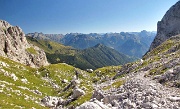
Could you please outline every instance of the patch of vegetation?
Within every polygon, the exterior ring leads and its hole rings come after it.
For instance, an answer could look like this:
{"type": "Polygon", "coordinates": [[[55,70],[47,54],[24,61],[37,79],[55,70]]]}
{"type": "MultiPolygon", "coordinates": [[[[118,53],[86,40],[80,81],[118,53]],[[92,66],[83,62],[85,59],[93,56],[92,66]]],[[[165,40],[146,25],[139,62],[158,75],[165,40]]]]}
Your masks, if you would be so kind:
{"type": "Polygon", "coordinates": [[[104,86],[103,90],[108,90],[113,86],[109,85],[105,87],[104,86]]]}
{"type": "MultiPolygon", "coordinates": [[[[142,68],[146,66],[150,63],[148,60],[144,60],[142,64],[137,66],[136,68],[131,71],[133,72],[137,72],[142,68]]],[[[139,64],[141,62],[139,61],[136,62],[136,63],[133,64],[139,64]]]]}
{"type": "Polygon", "coordinates": [[[146,54],[143,58],[143,60],[144,60],[149,57],[154,56],[158,56],[159,53],[161,53],[161,54],[167,51],[174,45],[174,41],[173,41],[170,39],[166,41],[157,47],[155,48],[150,52],[146,54]]]}
{"type": "Polygon", "coordinates": [[[111,78],[115,76],[118,70],[119,71],[121,68],[121,66],[106,66],[108,67],[104,67],[97,69],[94,71],[98,77],[107,76],[111,78]]]}
{"type": "Polygon", "coordinates": [[[174,83],[174,86],[178,88],[180,88],[180,82],[178,81],[174,83]]]}
{"type": "Polygon", "coordinates": [[[42,77],[46,77],[49,76],[50,73],[49,70],[44,67],[40,67],[38,70],[40,73],[42,77]]]}
{"type": "Polygon", "coordinates": [[[4,70],[0,71],[0,79],[1,77],[0,84],[0,90],[3,90],[3,93],[0,93],[1,98],[0,103],[1,101],[1,108],[15,108],[15,106],[21,106],[25,108],[31,108],[33,107],[39,109],[46,109],[46,107],[44,107],[39,104],[41,99],[45,96],[60,96],[64,99],[67,99],[72,93],[73,87],[72,87],[65,91],[62,91],[70,82],[73,78],[75,74],[75,70],[79,72],[79,77],[80,83],[78,87],[82,89],[85,88],[85,95],[79,98],[69,105],[77,105],[81,104],[85,101],[89,100],[93,90],[92,85],[92,78],[93,74],[88,73],[79,69],[75,68],[72,66],[65,64],[52,64],[48,66],[42,67],[38,69],[29,67],[10,60],[6,58],[2,57],[0,57],[0,63],[3,62],[9,65],[7,66],[9,67],[4,67],[0,65],[0,69],[4,70]],[[5,76],[4,72],[1,72],[4,71],[9,74],[7,75],[15,74],[18,79],[18,80],[14,81],[11,76],[5,76]],[[36,90],[41,91],[42,95],[35,94],[32,90],[36,90]],[[52,83],[56,84],[60,87],[58,88],[53,88],[52,83]],[[24,83],[20,80],[26,78],[28,83],[24,83]],[[68,83],[62,83],[63,78],[64,79],[68,80],[68,83]],[[50,82],[46,81],[48,80],[43,79],[44,77],[49,78],[50,82]],[[19,91],[18,93],[14,92],[16,91],[19,90],[21,94],[19,96],[19,91]],[[26,96],[30,97],[30,98],[26,100],[26,96]],[[5,85],[5,88],[2,88],[3,85],[5,85]],[[33,100],[29,99],[33,97],[33,100]],[[12,105],[9,104],[14,104],[12,105]]]}
{"type": "Polygon", "coordinates": [[[126,76],[126,74],[121,74],[123,75],[116,76],[115,80],[116,79],[121,78],[126,76]]]}
{"type": "Polygon", "coordinates": [[[149,75],[157,75],[158,73],[157,74],[157,69],[152,69],[149,71],[149,75]]]}
{"type": "Polygon", "coordinates": [[[123,80],[119,80],[117,81],[116,81],[110,85],[107,86],[102,89],[104,90],[109,90],[111,88],[118,88],[126,82],[123,80]]]}
{"type": "Polygon", "coordinates": [[[5,33],[7,29],[6,28],[2,28],[5,33]]]}
{"type": "Polygon", "coordinates": [[[117,88],[124,84],[125,81],[121,80],[119,81],[117,81],[112,84],[113,87],[116,88],[117,88]]]}
{"type": "Polygon", "coordinates": [[[80,98],[70,103],[69,106],[75,106],[75,107],[80,105],[84,103],[85,102],[89,101],[91,99],[92,95],[92,91],[90,92],[88,92],[84,95],[80,97],[78,97],[80,98]]]}
{"type": "Polygon", "coordinates": [[[26,51],[32,54],[37,55],[37,51],[32,47],[28,48],[27,47],[26,51]]]}

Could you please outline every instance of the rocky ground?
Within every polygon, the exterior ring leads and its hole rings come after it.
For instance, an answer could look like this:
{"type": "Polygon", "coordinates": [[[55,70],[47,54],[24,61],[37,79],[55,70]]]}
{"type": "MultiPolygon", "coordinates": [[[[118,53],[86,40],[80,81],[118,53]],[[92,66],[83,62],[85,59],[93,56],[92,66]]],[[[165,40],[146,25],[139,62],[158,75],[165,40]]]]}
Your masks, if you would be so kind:
{"type": "Polygon", "coordinates": [[[106,109],[110,108],[117,109],[170,109],[180,109],[180,73],[179,75],[180,69],[180,50],[179,46],[180,34],[169,39],[152,51],[146,54],[143,58],[145,60],[142,60],[124,65],[118,72],[116,76],[112,80],[98,84],[94,86],[96,90],[95,90],[91,100],[76,108],[79,109],[106,109]]]}
{"type": "MultiPolygon", "coordinates": [[[[69,107],[67,108],[86,109],[144,109],[180,109],[180,73],[179,75],[180,69],[180,35],[177,35],[170,38],[163,43],[152,51],[146,54],[141,60],[131,63],[122,66],[115,70],[112,66],[109,70],[115,71],[118,73],[114,77],[110,78],[106,78],[106,75],[104,75],[105,81],[101,81],[102,77],[100,81],[93,83],[94,90],[90,100],[86,102],[79,106],[69,107]]],[[[61,98],[55,98],[55,104],[53,108],[58,109],[66,108],[68,102],[73,102],[77,98],[83,97],[86,94],[82,91],[78,91],[82,89],[74,88],[72,94],[69,98],[63,101],[61,98]],[[72,95],[79,95],[81,96],[74,97],[72,95]],[[79,94],[74,94],[77,90],[79,94]]],[[[44,104],[48,103],[52,104],[52,97],[48,98],[43,99],[44,104]]],[[[97,70],[95,74],[97,75],[103,72],[97,70]]],[[[78,78],[76,77],[75,81],[78,78]]]]}
{"type": "MultiPolygon", "coordinates": [[[[179,109],[180,107],[180,89],[178,88],[165,86],[159,83],[151,77],[143,77],[145,76],[147,72],[140,72],[138,73],[134,73],[129,75],[125,78],[127,81],[125,84],[118,88],[112,88],[107,91],[107,90],[104,91],[102,90],[105,85],[104,83],[99,85],[98,84],[97,91],[93,94],[97,95],[90,101],[85,103],[79,107],[76,108],[79,109],[94,109],[92,108],[101,109],[106,109],[110,108],[117,109],[163,109],[179,109]]],[[[107,87],[110,84],[106,84],[107,87]]]]}

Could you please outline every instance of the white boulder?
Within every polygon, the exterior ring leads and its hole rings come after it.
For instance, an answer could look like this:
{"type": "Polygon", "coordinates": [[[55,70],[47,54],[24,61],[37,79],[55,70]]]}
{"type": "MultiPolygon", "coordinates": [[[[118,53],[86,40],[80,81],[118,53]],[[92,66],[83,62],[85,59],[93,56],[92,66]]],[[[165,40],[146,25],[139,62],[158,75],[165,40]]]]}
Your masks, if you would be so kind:
{"type": "Polygon", "coordinates": [[[93,69],[88,69],[85,71],[92,73],[93,71],[93,69]]]}
{"type": "Polygon", "coordinates": [[[19,80],[18,79],[18,77],[13,73],[9,76],[15,81],[19,80]]]}
{"type": "Polygon", "coordinates": [[[25,84],[29,83],[27,82],[29,81],[25,78],[21,79],[21,82],[25,84]]]}

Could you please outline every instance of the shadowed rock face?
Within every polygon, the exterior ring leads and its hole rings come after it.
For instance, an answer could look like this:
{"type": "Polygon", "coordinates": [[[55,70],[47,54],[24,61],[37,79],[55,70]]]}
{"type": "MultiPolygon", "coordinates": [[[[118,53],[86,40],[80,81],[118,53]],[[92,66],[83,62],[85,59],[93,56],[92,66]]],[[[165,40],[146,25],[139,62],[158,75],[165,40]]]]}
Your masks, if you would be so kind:
{"type": "Polygon", "coordinates": [[[155,38],[150,47],[150,51],[155,48],[167,39],[171,37],[172,36],[174,36],[180,34],[180,1],[179,1],[169,9],[164,16],[161,21],[158,22],[157,27],[157,34],[155,38]]]}
{"type": "Polygon", "coordinates": [[[44,51],[37,47],[28,43],[26,39],[25,35],[20,27],[16,26],[11,26],[8,22],[1,20],[0,21],[0,55],[6,57],[7,57],[17,62],[19,62],[26,65],[33,67],[38,67],[46,65],[48,65],[48,63],[44,51]]]}

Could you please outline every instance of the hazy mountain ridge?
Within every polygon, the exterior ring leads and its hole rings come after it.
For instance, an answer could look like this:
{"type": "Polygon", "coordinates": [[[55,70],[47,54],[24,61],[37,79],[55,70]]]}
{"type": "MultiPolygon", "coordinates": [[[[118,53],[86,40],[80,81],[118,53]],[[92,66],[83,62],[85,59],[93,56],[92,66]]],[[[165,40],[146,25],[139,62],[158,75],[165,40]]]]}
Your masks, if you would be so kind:
{"type": "Polygon", "coordinates": [[[82,50],[75,49],[69,46],[65,46],[61,44],[47,40],[38,40],[38,39],[27,36],[28,41],[41,48],[46,52],[46,55],[49,62],[54,64],[55,63],[63,62],[74,66],[78,68],[85,69],[95,69],[106,66],[117,65],[121,65],[126,63],[131,62],[135,60],[135,58],[130,57],[118,52],[115,50],[111,48],[105,46],[101,44],[98,44],[93,47],[92,47],[82,50]]]}
{"type": "Polygon", "coordinates": [[[42,39],[51,40],[57,42],[58,42],[65,36],[62,34],[43,34],[42,32],[40,33],[36,32],[34,33],[30,33],[26,34],[26,36],[30,36],[37,39],[42,39]]]}
{"type": "Polygon", "coordinates": [[[27,36],[31,36],[32,37],[37,36],[34,38],[42,37],[42,40],[44,37],[53,41],[61,43],[68,46],[71,46],[78,49],[84,49],[95,46],[96,44],[100,43],[108,47],[113,48],[118,51],[130,56],[141,58],[147,51],[156,34],[155,32],[148,32],[144,30],[140,32],[130,32],[112,33],[106,33],[102,34],[94,33],[87,34],[77,33],[73,33],[67,34],[61,37],[56,39],[56,34],[54,35],[53,40],[51,36],[51,38],[46,34],[43,35],[42,33],[35,33],[27,34],[27,36]],[[130,45],[131,47],[131,42],[128,46],[126,43],[130,40],[134,40],[133,43],[135,45],[134,48],[130,47],[127,47],[130,45]],[[140,51],[134,50],[135,49],[141,49],[140,51]],[[141,48],[135,48],[136,46],[136,45],[141,48]],[[122,50],[122,48],[125,49],[127,50],[122,50]],[[124,52],[125,51],[127,52],[124,52]]]}

